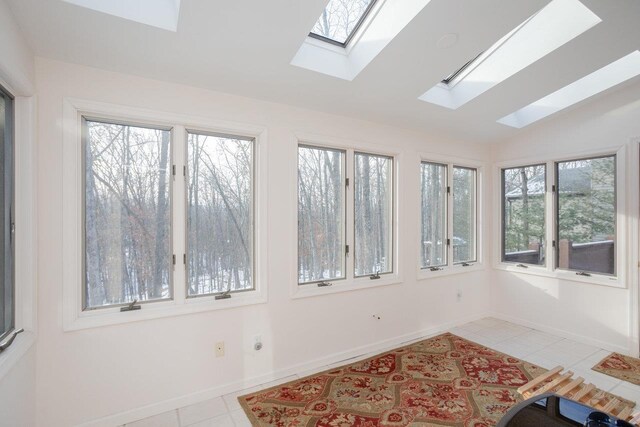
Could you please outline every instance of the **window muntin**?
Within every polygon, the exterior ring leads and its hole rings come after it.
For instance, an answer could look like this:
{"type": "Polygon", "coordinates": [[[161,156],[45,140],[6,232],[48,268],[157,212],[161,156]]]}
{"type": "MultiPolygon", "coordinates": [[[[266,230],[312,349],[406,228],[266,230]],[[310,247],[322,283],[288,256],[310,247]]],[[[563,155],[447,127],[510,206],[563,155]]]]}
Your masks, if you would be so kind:
{"type": "Polygon", "coordinates": [[[377,0],[330,0],[328,4],[319,18],[309,35],[314,38],[344,47],[346,47],[357,31],[377,0]]]}
{"type": "Polygon", "coordinates": [[[556,266],[560,269],[571,270],[586,273],[595,273],[609,275],[616,275],[616,155],[611,156],[556,162],[556,266]]]}
{"type": "Polygon", "coordinates": [[[453,212],[453,236],[450,243],[453,249],[453,264],[476,262],[476,169],[454,166],[453,169],[452,190],[453,204],[452,208],[453,212]]]}
{"type": "Polygon", "coordinates": [[[346,259],[345,255],[346,235],[345,231],[346,221],[346,193],[345,189],[346,169],[346,152],[341,150],[300,145],[298,149],[298,282],[302,284],[329,280],[344,279],[346,275],[346,259]]]}
{"type": "Polygon", "coordinates": [[[442,164],[421,162],[421,238],[420,267],[424,269],[444,266],[448,264],[447,237],[447,217],[448,213],[447,204],[447,166],[442,164]]]}
{"type": "Polygon", "coordinates": [[[127,304],[136,300],[142,302],[168,299],[172,297],[171,280],[171,211],[170,182],[171,130],[100,121],[84,118],[83,122],[84,158],[84,309],[93,309],[127,304]]]}
{"type": "Polygon", "coordinates": [[[254,204],[253,200],[254,140],[235,136],[187,132],[187,251],[186,268],[188,297],[254,290],[254,204]]]}
{"type": "Polygon", "coordinates": [[[388,273],[392,272],[392,233],[393,195],[393,161],[392,157],[363,153],[355,153],[354,158],[354,191],[355,257],[355,277],[376,274],[388,273]]]}
{"type": "Polygon", "coordinates": [[[545,265],[545,236],[546,230],[545,223],[546,201],[546,164],[526,166],[502,169],[502,261],[520,264],[545,265]]]}
{"type": "Polygon", "coordinates": [[[12,97],[0,87],[0,200],[2,204],[0,211],[0,228],[3,240],[0,259],[0,342],[15,328],[15,299],[14,274],[13,207],[14,184],[13,165],[13,118],[14,110],[12,97]]]}

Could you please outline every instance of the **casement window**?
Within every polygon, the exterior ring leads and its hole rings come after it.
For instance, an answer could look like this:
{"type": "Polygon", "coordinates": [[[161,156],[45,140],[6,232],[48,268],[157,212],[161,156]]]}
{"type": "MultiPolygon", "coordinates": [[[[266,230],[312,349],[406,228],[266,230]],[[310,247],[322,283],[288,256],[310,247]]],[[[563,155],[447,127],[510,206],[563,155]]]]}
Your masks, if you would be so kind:
{"type": "Polygon", "coordinates": [[[314,284],[321,287],[331,285],[345,279],[369,278],[378,279],[385,274],[393,273],[394,268],[393,217],[394,205],[393,174],[393,157],[370,153],[306,145],[299,145],[298,150],[298,281],[300,285],[314,284]]]}
{"type": "Polygon", "coordinates": [[[172,205],[171,188],[176,172],[171,156],[173,146],[171,129],[117,123],[84,118],[83,122],[85,133],[85,181],[84,185],[85,251],[85,309],[91,309],[173,299],[173,264],[183,262],[186,272],[187,298],[208,295],[229,295],[235,292],[253,290],[253,152],[254,140],[250,138],[186,131],[187,159],[181,171],[187,187],[186,201],[176,200],[177,209],[186,209],[186,252],[180,255],[172,246],[172,205]]]}
{"type": "Polygon", "coordinates": [[[617,154],[595,157],[577,158],[526,166],[502,168],[502,263],[515,263],[517,267],[535,272],[542,270],[529,267],[545,267],[550,272],[554,270],[563,277],[569,274],[587,278],[591,276],[600,283],[608,284],[619,275],[617,261],[617,246],[619,234],[618,213],[617,154]]]}
{"type": "Polygon", "coordinates": [[[79,100],[65,100],[63,199],[63,232],[64,262],[63,323],[65,331],[263,303],[267,300],[266,277],[266,199],[266,131],[262,127],[205,121],[184,116],[79,100]]]}
{"type": "Polygon", "coordinates": [[[476,168],[422,161],[421,166],[421,214],[420,269],[430,271],[439,271],[452,266],[469,266],[478,261],[477,240],[478,206],[478,172],[476,168]]]}
{"type": "Polygon", "coordinates": [[[556,268],[575,271],[580,275],[601,274],[615,276],[616,272],[616,155],[611,156],[556,162],[556,183],[555,187],[556,209],[556,268]]]}
{"type": "Polygon", "coordinates": [[[187,205],[187,293],[189,297],[223,293],[227,294],[254,289],[253,182],[253,164],[254,140],[233,136],[189,132],[187,159],[188,182],[187,205]]]}
{"type": "Polygon", "coordinates": [[[0,212],[0,226],[2,241],[0,260],[0,343],[13,332],[15,325],[15,299],[14,276],[14,242],[13,238],[14,222],[13,204],[14,198],[13,143],[14,131],[13,123],[14,114],[13,99],[11,95],[0,87],[0,201],[1,205],[0,212]]]}
{"type": "Polygon", "coordinates": [[[546,209],[546,164],[526,166],[502,169],[502,261],[516,263],[521,266],[532,265],[545,265],[546,259],[546,227],[545,223],[546,209]]]}

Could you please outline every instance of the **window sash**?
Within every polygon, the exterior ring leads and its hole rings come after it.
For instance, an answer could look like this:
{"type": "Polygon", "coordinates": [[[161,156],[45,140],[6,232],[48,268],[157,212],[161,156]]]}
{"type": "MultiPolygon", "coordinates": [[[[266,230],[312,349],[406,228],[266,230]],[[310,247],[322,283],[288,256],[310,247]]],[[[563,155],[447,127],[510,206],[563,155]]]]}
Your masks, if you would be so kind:
{"type": "MultiPolygon", "coordinates": [[[[344,41],[340,41],[317,33],[313,31],[309,32],[308,36],[324,42],[328,43],[344,48],[346,48],[358,32],[360,28],[372,10],[377,1],[378,0],[371,0],[354,26],[344,41]]],[[[318,20],[318,21],[322,18],[322,14],[318,20]]],[[[325,10],[323,10],[324,15],[325,10]]]]}
{"type": "Polygon", "coordinates": [[[13,229],[14,217],[14,187],[15,183],[14,176],[14,99],[5,89],[0,86],[0,101],[3,105],[1,110],[4,114],[0,119],[3,123],[3,131],[0,135],[1,170],[2,174],[0,184],[2,207],[2,261],[2,270],[0,288],[0,341],[7,337],[15,328],[15,266],[14,262],[15,246],[13,229]]]}
{"type": "MultiPolygon", "coordinates": [[[[617,155],[615,154],[591,157],[571,159],[554,162],[555,182],[554,207],[555,249],[554,260],[555,258],[555,269],[565,271],[573,271],[586,276],[594,275],[612,277],[617,277],[618,271],[617,265],[618,257],[618,227],[617,214],[618,210],[617,201],[618,198],[617,155]],[[594,161],[612,158],[613,164],[612,176],[613,180],[613,198],[612,202],[613,212],[613,243],[612,272],[610,273],[588,269],[570,268],[570,265],[561,267],[561,253],[564,249],[560,246],[565,244],[561,240],[561,235],[563,231],[560,226],[561,204],[561,196],[560,165],[562,164],[585,161],[594,161]]],[[[571,260],[567,258],[567,262],[570,264],[571,260]]]]}
{"type": "Polygon", "coordinates": [[[449,262],[449,257],[447,241],[449,234],[448,225],[449,207],[448,205],[449,197],[447,189],[449,184],[449,169],[447,165],[433,162],[421,161],[421,243],[420,254],[420,269],[429,269],[443,267],[447,266],[449,262]],[[439,202],[441,206],[441,212],[425,212],[424,199],[428,190],[424,181],[425,175],[425,168],[436,168],[441,169],[441,184],[439,189],[433,189],[442,193],[439,202]],[[431,262],[427,263],[427,252],[434,252],[431,250],[434,246],[433,240],[437,241],[434,245],[438,245],[438,241],[435,237],[430,241],[424,240],[429,236],[425,236],[425,225],[423,221],[426,217],[438,217],[441,221],[440,239],[442,262],[438,263],[431,262]],[[426,243],[431,243],[430,247],[426,243]]]}
{"type": "MultiPolygon", "coordinates": [[[[501,261],[507,263],[512,262],[521,265],[526,265],[545,266],[547,261],[546,253],[547,247],[547,227],[546,223],[547,213],[547,199],[546,195],[547,171],[547,164],[536,164],[521,166],[510,167],[501,169],[501,261]],[[533,167],[543,167],[542,177],[543,191],[541,195],[543,205],[542,210],[542,231],[540,245],[538,252],[539,262],[535,262],[523,257],[519,259],[507,260],[507,207],[506,200],[507,196],[506,187],[506,172],[510,170],[526,169],[533,167]]],[[[529,238],[530,234],[525,237],[529,238]]]]}
{"type": "Polygon", "coordinates": [[[185,208],[186,212],[185,219],[186,224],[185,231],[185,247],[186,251],[185,268],[185,294],[186,298],[199,298],[213,295],[249,292],[256,290],[256,247],[255,214],[256,206],[255,187],[256,165],[255,159],[256,147],[256,139],[242,136],[209,132],[186,130],[186,144],[185,178],[184,182],[185,188],[185,208]],[[191,228],[189,205],[190,186],[192,178],[191,158],[189,154],[191,147],[190,136],[200,136],[217,138],[229,140],[242,141],[250,143],[250,159],[248,184],[249,188],[248,210],[249,216],[249,230],[247,234],[250,240],[249,249],[249,254],[250,286],[243,289],[225,290],[197,293],[190,293],[190,269],[192,257],[192,251],[190,241],[190,232],[191,228]]]}
{"type": "Polygon", "coordinates": [[[470,167],[453,165],[451,175],[451,198],[452,202],[451,227],[451,239],[450,243],[451,259],[454,265],[466,265],[477,262],[478,258],[478,237],[478,217],[477,208],[478,200],[477,169],[470,167]],[[471,180],[470,191],[472,191],[469,203],[469,218],[468,225],[470,229],[468,236],[474,242],[467,242],[470,254],[466,259],[456,258],[455,246],[460,246],[456,244],[456,237],[461,238],[457,236],[455,227],[456,203],[455,199],[456,195],[456,189],[455,174],[456,170],[467,171],[471,173],[471,180]]]}
{"type": "Polygon", "coordinates": [[[385,270],[373,271],[366,271],[358,274],[356,266],[354,264],[354,278],[366,277],[384,274],[392,274],[394,270],[393,264],[394,244],[393,228],[394,214],[393,210],[394,202],[394,161],[393,157],[365,152],[354,152],[354,170],[353,174],[354,178],[353,205],[354,225],[353,229],[354,253],[354,263],[356,263],[359,255],[358,246],[359,246],[357,229],[358,225],[355,215],[356,209],[356,192],[359,185],[359,178],[356,174],[357,167],[356,164],[358,156],[364,156],[382,159],[388,161],[387,182],[386,189],[388,193],[386,206],[387,212],[386,230],[385,231],[387,243],[387,247],[385,256],[389,258],[385,263],[387,267],[385,270]]]}
{"type": "MultiPolygon", "coordinates": [[[[171,165],[173,165],[173,138],[171,127],[155,126],[149,124],[110,120],[88,116],[82,116],[82,142],[81,146],[82,154],[82,228],[83,233],[82,244],[82,261],[83,265],[82,272],[82,310],[87,311],[130,306],[134,300],[138,304],[145,304],[165,301],[173,299],[173,271],[171,259],[174,255],[172,234],[173,212],[173,198],[171,165]],[[167,193],[167,197],[165,210],[169,217],[168,229],[165,237],[168,241],[168,247],[166,271],[168,275],[168,295],[140,300],[135,298],[130,301],[117,302],[100,305],[89,305],[88,288],[89,287],[88,276],[87,244],[89,239],[87,227],[87,152],[91,149],[88,123],[95,123],[99,125],[109,125],[169,132],[168,139],[165,185],[167,193]]],[[[163,166],[158,163],[158,167],[163,166]]]]}
{"type": "Polygon", "coordinates": [[[347,243],[347,231],[348,199],[345,182],[347,175],[347,151],[335,148],[318,146],[303,144],[299,144],[297,153],[298,163],[297,167],[298,175],[297,187],[298,197],[297,201],[298,211],[298,228],[297,251],[298,255],[297,262],[297,270],[298,284],[303,285],[316,284],[329,281],[346,280],[348,267],[346,248],[347,243]],[[339,274],[334,277],[311,277],[307,280],[301,280],[301,250],[300,246],[302,237],[300,231],[300,182],[301,175],[300,152],[301,149],[306,150],[316,150],[320,152],[330,152],[340,155],[340,171],[339,183],[340,193],[335,201],[342,204],[342,209],[340,209],[340,216],[337,218],[339,226],[340,234],[340,242],[337,249],[339,256],[340,264],[329,266],[330,270],[337,266],[341,270],[339,274]]]}

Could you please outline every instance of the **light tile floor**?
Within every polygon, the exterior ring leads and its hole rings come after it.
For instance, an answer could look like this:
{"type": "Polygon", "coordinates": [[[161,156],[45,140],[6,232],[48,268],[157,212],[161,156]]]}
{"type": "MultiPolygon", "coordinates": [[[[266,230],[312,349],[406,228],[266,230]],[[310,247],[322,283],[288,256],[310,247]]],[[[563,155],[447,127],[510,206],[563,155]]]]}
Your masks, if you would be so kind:
{"type": "MultiPolygon", "coordinates": [[[[486,318],[448,330],[449,332],[491,348],[549,369],[561,365],[600,388],[636,402],[640,405],[640,386],[635,385],[591,370],[592,367],[611,352],[599,348],[493,318],[486,318]]],[[[309,371],[273,382],[240,391],[127,424],[127,427],[243,427],[251,425],[236,398],[241,395],[287,382],[314,373],[309,371]]],[[[338,365],[352,363],[355,359],[319,368],[316,373],[338,365]]],[[[360,360],[374,354],[359,356],[360,360]]]]}

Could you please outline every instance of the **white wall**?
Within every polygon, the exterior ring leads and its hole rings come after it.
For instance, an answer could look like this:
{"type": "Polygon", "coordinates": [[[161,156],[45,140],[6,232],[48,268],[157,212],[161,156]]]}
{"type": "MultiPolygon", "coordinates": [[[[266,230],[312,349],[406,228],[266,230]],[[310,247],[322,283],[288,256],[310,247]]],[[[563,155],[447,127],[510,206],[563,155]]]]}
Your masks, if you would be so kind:
{"type": "MultiPolygon", "coordinates": [[[[16,322],[18,327],[24,326],[27,332],[18,336],[13,345],[0,356],[0,424],[10,426],[30,427],[35,425],[36,403],[36,348],[33,344],[35,333],[32,321],[32,311],[27,307],[33,307],[33,298],[32,289],[25,295],[23,287],[16,290],[17,298],[16,322]],[[26,297],[29,301],[21,298],[26,297]]],[[[16,183],[16,188],[21,188],[30,172],[21,167],[30,161],[19,156],[26,154],[23,150],[25,141],[22,137],[30,133],[33,128],[33,117],[23,113],[30,111],[22,107],[30,103],[29,98],[33,95],[34,83],[34,68],[33,53],[23,38],[6,3],[0,0],[0,83],[16,97],[16,183]]],[[[23,241],[16,250],[16,265],[19,269],[24,260],[23,241]]],[[[24,230],[31,226],[18,217],[17,226],[24,230]]],[[[16,271],[17,277],[25,277],[22,271],[16,271]]],[[[17,208],[19,211],[23,206],[19,200],[17,208]]]]}
{"type": "MultiPolygon", "coordinates": [[[[558,331],[567,336],[571,336],[620,351],[638,352],[637,306],[637,263],[638,231],[630,228],[627,235],[631,241],[629,247],[618,246],[619,254],[627,259],[629,268],[624,289],[494,270],[492,282],[492,310],[502,317],[558,331]]],[[[512,139],[493,147],[493,161],[498,162],[519,159],[535,158],[561,156],[580,155],[586,152],[611,149],[627,144],[632,145],[632,139],[640,140],[640,84],[636,83],[594,100],[585,106],[560,115],[553,119],[531,126],[512,139]]],[[[637,179],[637,158],[632,158],[633,169],[627,171],[627,190],[625,195],[630,204],[626,215],[637,219],[638,184],[637,179]]]]}
{"type": "Polygon", "coordinates": [[[436,141],[425,135],[326,114],[52,61],[36,59],[36,76],[39,101],[39,254],[38,271],[39,275],[38,418],[40,426],[69,426],[132,410],[116,420],[121,422],[212,395],[258,378],[283,375],[297,366],[311,367],[355,353],[361,347],[369,348],[436,331],[448,325],[485,314],[489,308],[489,270],[419,281],[416,272],[419,201],[419,151],[488,161],[489,149],[451,141],[436,141]],[[267,304],[69,332],[62,331],[62,266],[65,261],[61,232],[62,214],[62,118],[64,97],[96,101],[266,126],[268,130],[268,168],[269,300],[267,304]],[[403,165],[400,169],[400,268],[405,280],[402,284],[294,300],[288,296],[292,272],[296,270],[294,236],[296,182],[290,182],[296,158],[295,132],[337,137],[397,147],[402,151],[403,165]],[[225,340],[227,356],[215,359],[213,348],[215,342],[225,340]],[[250,348],[257,333],[263,337],[265,347],[257,354],[250,348]],[[462,290],[462,302],[455,302],[458,289],[462,290]],[[382,314],[381,321],[373,320],[372,313],[382,314]],[[162,402],[141,411],[135,409],[162,402]]]}

